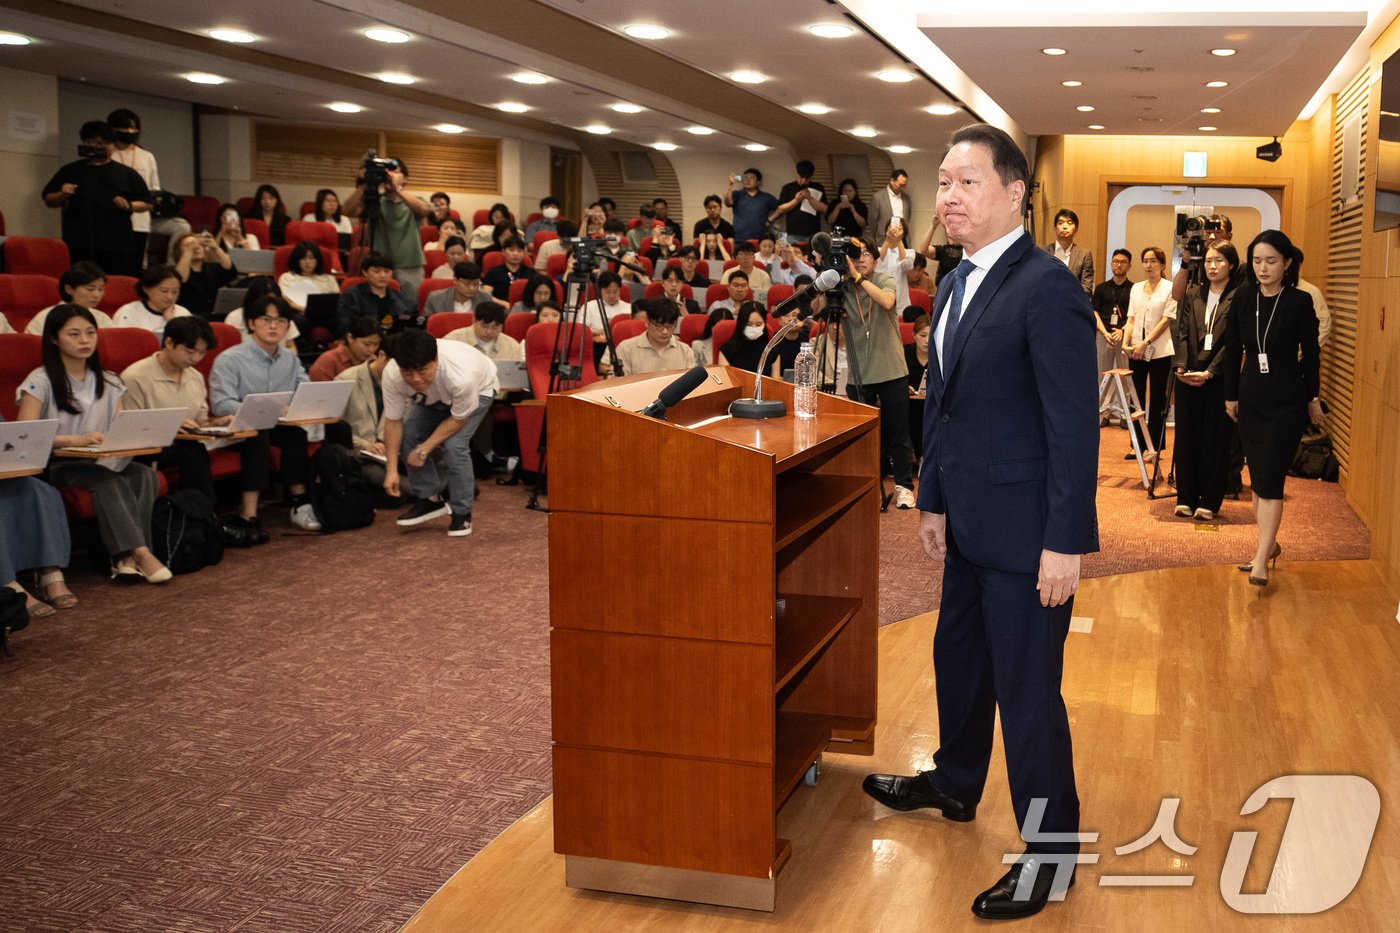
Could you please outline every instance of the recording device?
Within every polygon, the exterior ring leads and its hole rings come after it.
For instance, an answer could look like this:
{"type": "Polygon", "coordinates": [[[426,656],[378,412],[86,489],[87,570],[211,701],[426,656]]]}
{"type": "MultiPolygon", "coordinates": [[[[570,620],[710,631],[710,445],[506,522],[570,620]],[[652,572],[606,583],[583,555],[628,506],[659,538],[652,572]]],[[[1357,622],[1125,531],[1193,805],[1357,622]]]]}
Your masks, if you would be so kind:
{"type": "MultiPolygon", "coordinates": [[[[791,330],[804,324],[804,317],[789,322],[775,332],[762,353],[757,368],[753,398],[737,399],[731,403],[729,410],[731,417],[746,419],[764,419],[784,416],[787,411],[785,403],[779,399],[762,399],[762,375],[765,371],[770,352],[780,343],[791,330]]],[[[837,287],[841,281],[841,275],[832,269],[824,269],[812,283],[775,306],[772,312],[774,317],[781,316],[786,310],[818,293],[825,292],[837,287]]]]}
{"type": "Polygon", "coordinates": [[[1186,256],[1184,264],[1188,271],[1188,284],[1198,284],[1203,281],[1203,265],[1206,248],[1206,234],[1223,231],[1223,222],[1216,220],[1212,220],[1203,214],[1193,216],[1183,212],[1176,215],[1176,240],[1178,247],[1185,250],[1186,256]]]}
{"type": "Polygon", "coordinates": [[[399,160],[394,158],[379,158],[375,149],[368,149],[365,154],[362,165],[365,183],[368,188],[375,188],[388,182],[388,172],[401,170],[401,164],[399,160]]]}
{"type": "Polygon", "coordinates": [[[697,365],[670,383],[660,391],[658,398],[641,411],[642,415],[665,420],[665,412],[688,396],[703,383],[707,375],[706,368],[702,365],[697,365]]]}
{"type": "Polygon", "coordinates": [[[78,154],[81,159],[88,160],[105,158],[107,154],[105,146],[96,144],[80,144],[77,148],[78,154]]]}
{"type": "Polygon", "coordinates": [[[572,250],[574,262],[573,270],[575,274],[588,276],[597,269],[597,249],[598,243],[596,239],[581,237],[572,237],[559,240],[564,248],[572,250]]]}
{"type": "Polygon", "coordinates": [[[812,237],[811,245],[814,252],[821,256],[821,268],[831,270],[843,276],[847,273],[846,256],[854,260],[859,258],[863,247],[861,242],[848,236],[842,227],[834,227],[831,233],[819,232],[812,237]]]}

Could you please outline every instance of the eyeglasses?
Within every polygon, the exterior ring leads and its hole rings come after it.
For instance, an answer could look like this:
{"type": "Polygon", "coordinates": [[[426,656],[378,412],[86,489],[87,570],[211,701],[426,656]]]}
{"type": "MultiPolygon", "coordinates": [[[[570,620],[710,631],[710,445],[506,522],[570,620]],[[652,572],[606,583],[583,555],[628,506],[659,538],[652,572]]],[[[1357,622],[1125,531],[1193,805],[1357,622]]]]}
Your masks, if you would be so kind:
{"type": "Polygon", "coordinates": [[[654,321],[648,320],[648,325],[659,330],[675,330],[678,326],[676,322],[664,324],[654,321]]]}
{"type": "Polygon", "coordinates": [[[258,323],[271,324],[277,326],[285,326],[291,323],[290,319],[281,317],[264,315],[254,318],[254,323],[258,323]]]}

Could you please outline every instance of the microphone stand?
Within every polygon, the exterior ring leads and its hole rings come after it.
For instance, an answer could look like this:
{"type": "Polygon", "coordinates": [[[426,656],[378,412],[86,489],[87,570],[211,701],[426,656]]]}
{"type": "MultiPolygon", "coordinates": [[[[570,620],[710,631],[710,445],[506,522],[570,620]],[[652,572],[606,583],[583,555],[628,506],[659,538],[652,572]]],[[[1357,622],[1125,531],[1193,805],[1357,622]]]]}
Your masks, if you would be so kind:
{"type": "Polygon", "coordinates": [[[783,417],[787,412],[786,404],[780,399],[762,399],[762,380],[769,354],[787,334],[801,323],[797,318],[781,327],[770,340],[761,355],[757,368],[753,398],[739,398],[730,404],[729,413],[731,417],[746,419],[761,419],[783,417]]]}

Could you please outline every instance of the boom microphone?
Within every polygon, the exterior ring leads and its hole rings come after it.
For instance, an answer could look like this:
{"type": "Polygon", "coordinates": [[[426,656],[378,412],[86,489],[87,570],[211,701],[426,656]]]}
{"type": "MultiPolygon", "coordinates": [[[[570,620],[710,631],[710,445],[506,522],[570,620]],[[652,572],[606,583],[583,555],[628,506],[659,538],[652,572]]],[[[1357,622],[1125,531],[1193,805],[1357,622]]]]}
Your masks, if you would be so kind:
{"type": "Polygon", "coordinates": [[[810,239],[810,245],[813,252],[824,256],[830,251],[832,238],[830,234],[824,231],[819,231],[810,239]]]}
{"type": "Polygon", "coordinates": [[[664,420],[666,410],[680,402],[702,384],[707,376],[706,368],[702,365],[697,365],[662,389],[659,394],[658,398],[640,412],[643,415],[664,420]]]}

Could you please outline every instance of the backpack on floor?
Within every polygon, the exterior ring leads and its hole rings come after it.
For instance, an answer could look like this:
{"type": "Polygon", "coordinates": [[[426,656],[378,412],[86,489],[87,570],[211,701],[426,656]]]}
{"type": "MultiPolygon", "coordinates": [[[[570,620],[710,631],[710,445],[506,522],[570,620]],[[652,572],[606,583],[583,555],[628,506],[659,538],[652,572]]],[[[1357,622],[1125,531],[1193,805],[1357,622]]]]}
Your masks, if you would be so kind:
{"type": "Polygon", "coordinates": [[[221,562],[225,546],[222,527],[208,498],[198,490],[178,490],[156,500],[152,514],[152,552],[175,574],[187,574],[221,562]]]}
{"type": "Polygon", "coordinates": [[[1335,456],[1332,442],[1329,435],[1320,428],[1304,433],[1289,471],[1291,475],[1334,482],[1339,479],[1339,464],[1335,456]]]}
{"type": "Polygon", "coordinates": [[[26,606],[26,596],[8,587],[0,587],[0,654],[9,658],[8,637],[11,632],[18,631],[26,627],[29,622],[29,615],[26,606]]]}
{"type": "Polygon", "coordinates": [[[313,456],[311,464],[314,481],[311,492],[313,507],[325,533],[364,527],[374,521],[374,494],[369,482],[365,478],[359,461],[352,451],[340,444],[324,443],[313,456]]]}

